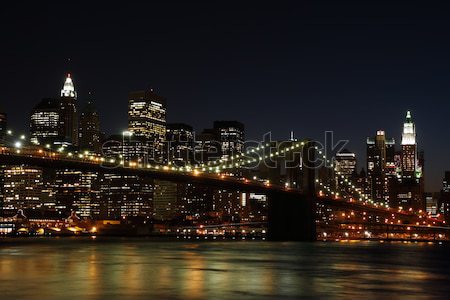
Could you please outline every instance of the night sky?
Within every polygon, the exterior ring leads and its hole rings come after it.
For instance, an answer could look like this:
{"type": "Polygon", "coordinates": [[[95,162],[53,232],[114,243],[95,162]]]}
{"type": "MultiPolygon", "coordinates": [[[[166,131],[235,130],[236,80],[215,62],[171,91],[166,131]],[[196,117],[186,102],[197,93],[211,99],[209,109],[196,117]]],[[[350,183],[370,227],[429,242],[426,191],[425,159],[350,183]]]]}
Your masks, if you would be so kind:
{"type": "Polygon", "coordinates": [[[187,122],[199,131],[221,118],[245,122],[247,138],[257,139],[270,130],[275,138],[288,138],[290,129],[300,138],[309,137],[322,140],[324,130],[334,130],[336,138],[350,140],[349,149],[357,152],[360,168],[365,165],[365,139],[382,128],[399,142],[406,110],[411,109],[417,127],[419,147],[425,151],[425,170],[427,191],[440,190],[444,170],[450,170],[450,120],[450,8],[445,1],[316,1],[276,1],[266,4],[259,2],[208,1],[193,3],[187,1],[144,4],[128,1],[118,4],[113,1],[101,3],[70,1],[24,3],[3,3],[0,12],[0,83],[0,107],[8,113],[11,127],[27,132],[29,111],[41,98],[58,96],[66,73],[72,73],[80,105],[85,104],[90,90],[101,115],[102,129],[108,133],[120,132],[127,127],[127,92],[151,87],[168,99],[168,122],[187,122]]]}

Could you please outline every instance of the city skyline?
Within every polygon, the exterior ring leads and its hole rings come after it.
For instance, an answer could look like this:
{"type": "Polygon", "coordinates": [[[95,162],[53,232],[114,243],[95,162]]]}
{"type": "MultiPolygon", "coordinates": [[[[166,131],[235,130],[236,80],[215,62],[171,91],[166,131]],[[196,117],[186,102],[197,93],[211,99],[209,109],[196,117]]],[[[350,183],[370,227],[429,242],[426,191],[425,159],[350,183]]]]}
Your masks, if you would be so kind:
{"type": "Polygon", "coordinates": [[[449,122],[450,104],[450,1],[441,0],[364,0],[204,1],[100,1],[6,2],[0,11],[0,84],[0,288],[4,299],[285,299],[448,298],[450,277],[450,156],[449,122]]]}
{"type": "MultiPolygon", "coordinates": [[[[95,109],[96,118],[100,120],[95,122],[97,122],[97,126],[101,125],[101,121],[107,116],[103,116],[102,111],[97,111],[96,102],[91,93],[90,92],[87,98],[87,101],[80,103],[77,97],[78,90],[76,88],[71,74],[67,73],[65,77],[63,86],[60,93],[61,97],[68,99],[73,98],[75,102],[75,114],[80,117],[84,115],[83,109],[84,110],[88,108],[91,110],[95,109]]],[[[357,153],[356,157],[357,165],[357,171],[364,170],[366,173],[368,170],[366,161],[367,157],[367,152],[359,153],[352,148],[349,148],[349,145],[356,144],[349,140],[347,145],[345,146],[347,150],[349,149],[357,153]]],[[[130,123],[125,127],[123,129],[116,132],[111,132],[107,130],[102,126],[100,126],[100,132],[96,133],[96,139],[100,142],[104,141],[108,141],[108,137],[112,135],[121,133],[125,130],[129,130],[132,123],[130,123]],[[102,139],[99,136],[104,135],[102,139]]],[[[436,192],[442,189],[442,181],[444,170],[441,175],[442,175],[439,181],[430,183],[426,181],[425,182],[427,188],[427,192],[436,192]],[[429,186],[433,187],[436,186],[436,190],[432,190],[429,186]]],[[[53,98],[44,97],[35,107],[42,107],[42,105],[48,106],[52,102],[54,102],[53,98]]],[[[392,143],[394,143],[394,149],[396,145],[402,147],[404,139],[404,132],[402,132],[402,137],[399,139],[392,138],[392,143]]],[[[130,92],[129,97],[144,97],[144,92],[130,92]]],[[[164,110],[166,109],[167,103],[167,99],[166,99],[155,94],[149,97],[157,97],[154,99],[161,99],[164,104],[164,110]]],[[[197,128],[192,128],[194,134],[201,135],[204,129],[197,128]]],[[[423,153],[424,151],[423,147],[419,143],[417,151],[423,153]]],[[[74,143],[78,143],[78,129],[76,133],[70,134],[77,137],[74,143]]],[[[290,131],[291,136],[288,138],[300,138],[294,135],[294,131],[290,131]]],[[[29,130],[26,132],[16,132],[16,134],[30,134],[29,130]]],[[[411,119],[411,113],[408,109],[407,113],[407,118],[411,119]]],[[[154,89],[152,88],[147,92],[145,94],[150,93],[150,94],[154,93],[154,89]]],[[[416,141],[416,130],[414,127],[414,144],[416,141]]],[[[36,139],[31,134],[31,141],[36,143],[36,139]]],[[[69,122],[74,122],[78,124],[78,117],[69,122]]],[[[386,132],[383,130],[377,130],[377,132],[386,132]]],[[[320,138],[316,141],[321,142],[323,141],[320,138]]],[[[170,124],[177,124],[175,119],[175,123],[167,123],[170,124]]],[[[288,140],[285,136],[284,140],[288,140]]],[[[429,178],[433,178],[433,176],[429,176],[429,178]]],[[[10,120],[8,117],[8,123],[10,120]]],[[[58,129],[62,131],[62,128],[58,129]]],[[[163,139],[159,140],[163,142],[163,139]]],[[[356,147],[357,150],[360,147],[356,147]]],[[[165,115],[167,113],[164,111],[165,115]]],[[[73,126],[78,127],[78,125],[73,126]]],[[[79,129],[82,130],[82,127],[79,129]]],[[[418,140],[420,141],[420,137],[418,140]]],[[[304,138],[306,137],[299,137],[304,138]]],[[[415,114],[414,117],[415,120],[415,114]]]]}
{"type": "Polygon", "coordinates": [[[340,6],[326,0],[327,6],[289,2],[273,11],[263,4],[255,9],[249,4],[242,4],[237,11],[232,3],[226,6],[211,5],[212,14],[202,15],[199,4],[116,6],[108,6],[108,14],[95,14],[103,9],[95,4],[68,7],[64,4],[51,5],[38,17],[24,10],[24,17],[36,24],[35,28],[26,27],[20,20],[10,18],[22,8],[12,4],[2,12],[2,23],[6,29],[2,34],[6,46],[0,52],[10,58],[3,63],[3,71],[0,78],[5,84],[0,93],[2,108],[8,112],[12,126],[26,131],[28,110],[24,114],[23,107],[31,107],[43,97],[56,96],[64,73],[71,71],[79,91],[79,103],[85,102],[90,92],[103,116],[103,128],[112,133],[127,127],[126,111],[128,92],[151,87],[168,99],[168,121],[187,123],[198,129],[207,127],[213,120],[235,119],[247,124],[247,138],[256,139],[270,130],[277,139],[287,138],[291,129],[299,136],[322,140],[324,131],[333,130],[338,138],[350,140],[350,148],[364,159],[365,153],[364,139],[381,129],[400,142],[404,111],[411,110],[417,123],[419,145],[426,153],[427,190],[439,190],[443,171],[450,169],[450,162],[444,158],[450,149],[450,142],[440,133],[447,127],[446,116],[449,109],[448,67],[450,63],[447,54],[450,47],[447,37],[447,5],[423,7],[415,3],[406,8],[398,3],[377,5],[352,3],[352,6],[340,6]],[[145,22],[142,13],[157,9],[158,14],[145,22]],[[69,23],[55,17],[61,9],[66,12],[69,23]],[[59,37],[58,47],[53,47],[53,37],[59,37]],[[272,109],[273,103],[283,103],[282,107],[272,109]],[[127,22],[111,22],[124,17],[127,22]]]}

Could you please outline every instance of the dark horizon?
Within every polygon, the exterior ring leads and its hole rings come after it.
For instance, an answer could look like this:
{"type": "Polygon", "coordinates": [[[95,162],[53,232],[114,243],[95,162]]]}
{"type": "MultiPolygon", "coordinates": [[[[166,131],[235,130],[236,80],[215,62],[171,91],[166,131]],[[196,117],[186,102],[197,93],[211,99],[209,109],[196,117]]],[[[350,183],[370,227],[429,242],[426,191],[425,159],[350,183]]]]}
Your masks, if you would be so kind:
{"type": "Polygon", "coordinates": [[[333,130],[336,138],[350,140],[348,148],[357,154],[359,167],[365,167],[365,139],[380,129],[399,143],[406,111],[410,109],[417,127],[419,149],[425,151],[426,191],[439,191],[445,170],[450,170],[448,129],[450,62],[449,56],[450,10],[444,1],[435,1],[425,7],[414,1],[381,4],[377,1],[357,2],[318,1],[297,3],[292,1],[276,6],[257,4],[186,3],[154,4],[81,4],[74,6],[63,4],[9,4],[0,13],[3,30],[1,36],[3,46],[0,51],[2,60],[1,81],[4,85],[0,93],[1,107],[8,115],[10,127],[28,133],[29,112],[42,98],[58,96],[66,73],[71,72],[78,94],[79,110],[86,103],[90,91],[100,114],[103,131],[109,134],[120,132],[127,127],[127,101],[129,92],[153,87],[157,93],[167,98],[169,122],[182,122],[192,125],[197,132],[212,126],[214,120],[237,120],[245,123],[247,139],[258,139],[271,130],[275,139],[287,139],[292,129],[298,138],[323,139],[324,130],[333,130]]]}

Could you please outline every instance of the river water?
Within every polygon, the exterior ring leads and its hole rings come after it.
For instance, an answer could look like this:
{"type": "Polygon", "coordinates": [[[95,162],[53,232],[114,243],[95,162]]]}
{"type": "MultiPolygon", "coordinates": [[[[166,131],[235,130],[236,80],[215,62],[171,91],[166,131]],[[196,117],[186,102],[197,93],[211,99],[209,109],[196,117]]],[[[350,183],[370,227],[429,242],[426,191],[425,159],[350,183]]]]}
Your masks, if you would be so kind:
{"type": "Polygon", "coordinates": [[[51,238],[39,239],[0,239],[0,299],[223,299],[296,299],[300,298],[355,299],[398,299],[403,298],[416,299],[447,298],[450,293],[450,245],[365,242],[347,243],[276,243],[260,241],[214,241],[192,242],[156,239],[114,238],[51,238]]]}

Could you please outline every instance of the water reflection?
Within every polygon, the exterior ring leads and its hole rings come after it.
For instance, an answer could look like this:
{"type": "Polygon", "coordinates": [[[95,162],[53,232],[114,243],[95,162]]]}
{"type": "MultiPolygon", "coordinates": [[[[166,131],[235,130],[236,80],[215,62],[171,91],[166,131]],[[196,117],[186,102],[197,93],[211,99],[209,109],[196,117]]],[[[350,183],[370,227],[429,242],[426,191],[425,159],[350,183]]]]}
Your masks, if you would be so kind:
{"type": "Polygon", "coordinates": [[[449,292],[450,272],[446,246],[415,244],[392,244],[364,243],[353,244],[317,243],[220,242],[194,242],[190,243],[173,241],[126,239],[99,239],[93,240],[78,240],[64,239],[0,241],[0,287],[2,299],[199,299],[224,299],[270,299],[308,297],[384,297],[395,298],[401,296],[423,298],[444,296],[449,292]]]}

